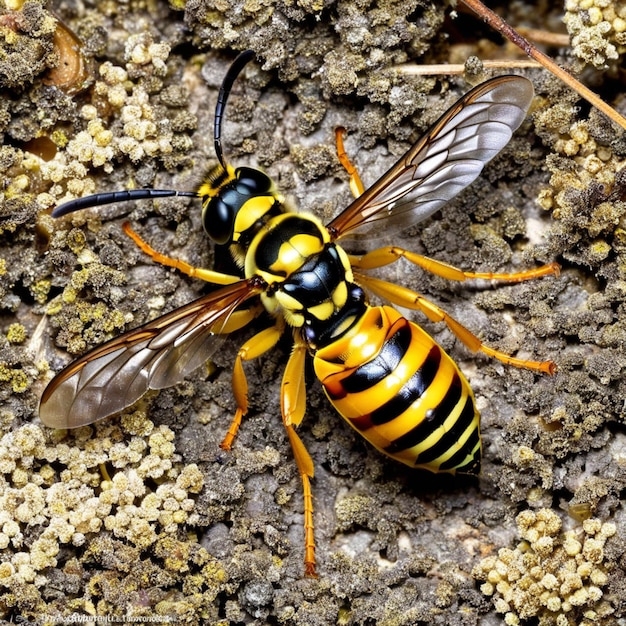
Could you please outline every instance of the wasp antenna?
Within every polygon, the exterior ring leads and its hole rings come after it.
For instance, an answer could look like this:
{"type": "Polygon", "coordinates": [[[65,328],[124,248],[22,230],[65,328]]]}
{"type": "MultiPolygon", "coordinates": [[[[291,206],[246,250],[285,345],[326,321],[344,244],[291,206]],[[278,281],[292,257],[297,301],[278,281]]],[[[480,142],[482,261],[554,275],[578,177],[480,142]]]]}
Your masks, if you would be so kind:
{"type": "Polygon", "coordinates": [[[192,197],[198,197],[196,192],[156,189],[137,189],[133,190],[109,192],[95,194],[75,199],[56,207],[51,213],[52,217],[57,218],[76,211],[88,208],[121,202],[177,196],[192,197]]]}
{"type": "Polygon", "coordinates": [[[225,76],[219,91],[215,112],[214,125],[214,142],[216,155],[221,166],[226,170],[226,164],[223,155],[221,140],[221,136],[222,122],[227,101],[234,82],[245,66],[254,56],[254,51],[247,50],[242,52],[237,56],[228,70],[225,76]]]}

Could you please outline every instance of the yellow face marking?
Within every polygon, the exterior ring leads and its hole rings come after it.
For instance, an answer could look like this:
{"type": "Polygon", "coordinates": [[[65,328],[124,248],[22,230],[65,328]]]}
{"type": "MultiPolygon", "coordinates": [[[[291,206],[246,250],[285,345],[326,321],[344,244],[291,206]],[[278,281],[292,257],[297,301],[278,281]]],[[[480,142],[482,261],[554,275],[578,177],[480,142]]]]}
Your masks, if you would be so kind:
{"type": "Polygon", "coordinates": [[[239,234],[246,231],[251,227],[267,213],[271,209],[275,202],[275,197],[269,196],[258,196],[253,198],[246,202],[236,216],[234,226],[234,241],[239,240],[239,234]]]}

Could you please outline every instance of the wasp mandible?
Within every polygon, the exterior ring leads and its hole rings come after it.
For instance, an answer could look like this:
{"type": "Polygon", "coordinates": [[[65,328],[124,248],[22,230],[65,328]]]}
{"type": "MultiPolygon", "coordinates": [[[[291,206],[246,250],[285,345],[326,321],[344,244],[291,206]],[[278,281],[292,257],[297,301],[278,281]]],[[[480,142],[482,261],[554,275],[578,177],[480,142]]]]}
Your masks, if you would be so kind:
{"type": "Polygon", "coordinates": [[[54,209],[55,218],[80,209],[122,201],[181,195],[201,198],[203,227],[214,242],[227,245],[240,272],[232,275],[195,267],[156,252],[125,223],[124,231],[155,261],[218,286],[213,292],[109,341],[82,356],[57,374],[43,393],[39,409],[41,420],[50,427],[73,428],[89,424],[132,406],[147,390],[173,386],[212,356],[225,335],[245,327],[266,310],[274,322],[241,345],[233,366],[233,390],[237,410],[221,446],[230,449],[243,417],[248,413],[248,388],[243,363],[272,350],[285,330],[293,336],[293,347],[281,383],[281,414],[304,488],[305,574],[316,576],[311,479],[314,474],[313,461],[296,431],[306,409],[305,360],[312,357],[314,371],[331,403],[345,420],[381,452],[411,466],[438,472],[478,473],[481,459],[480,419],[470,386],[456,364],[426,332],[389,305],[370,306],[366,292],[374,293],[395,305],[420,311],[433,322],[443,321],[464,345],[508,364],[550,374],[557,370],[554,362],[516,359],[488,346],[438,306],[411,289],[371,276],[368,272],[401,259],[449,280],[486,279],[521,281],[559,272],[557,263],[512,274],[467,272],[396,246],[383,247],[359,256],[350,254],[337,242],[346,236],[376,227],[409,226],[426,219],[477,178],[485,164],[508,143],[512,134],[525,118],[534,93],[530,80],[508,75],[486,81],[461,98],[397,163],[366,191],[343,147],[343,129],[336,132],[338,158],[348,172],[355,200],[326,226],[315,215],[290,211],[268,176],[256,168],[233,168],[224,158],[220,139],[224,112],[233,83],[254,53],[240,53],[229,69],[219,90],[214,123],[214,142],[218,163],[196,192],[145,189],[98,194],[73,200],[54,209]]]}

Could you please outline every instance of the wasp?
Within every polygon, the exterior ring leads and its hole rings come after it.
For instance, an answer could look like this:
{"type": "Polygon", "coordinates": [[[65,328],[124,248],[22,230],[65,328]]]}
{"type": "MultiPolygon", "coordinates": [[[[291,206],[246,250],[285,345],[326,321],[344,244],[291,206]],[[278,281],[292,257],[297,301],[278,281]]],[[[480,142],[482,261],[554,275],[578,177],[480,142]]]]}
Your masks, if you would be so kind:
{"type": "Polygon", "coordinates": [[[481,340],[438,306],[411,289],[374,277],[369,271],[401,260],[450,280],[478,279],[520,281],[559,273],[556,263],[512,274],[467,272],[396,246],[381,247],[361,255],[349,254],[338,242],[351,234],[412,225],[424,220],[476,179],[482,169],[507,143],[526,116],[534,94],[531,81],[519,76],[502,76],[484,82],[462,97],[397,163],[366,191],[343,146],[344,129],[336,129],[337,156],[349,175],[354,201],[326,226],[315,215],[291,211],[267,174],[250,167],[233,168],[223,157],[221,133],[225,107],[235,79],[254,55],[248,50],[237,57],[226,74],[218,95],[213,127],[217,164],[196,192],[144,189],[97,194],[67,202],[52,211],[55,218],[82,209],[116,202],[174,196],[200,197],[204,230],[215,243],[227,246],[240,272],[233,275],[196,267],[158,253],[125,223],[122,229],[155,261],[217,286],[211,293],[109,341],[70,364],[53,378],[42,395],[38,415],[48,427],[71,428],[87,425],[132,406],[146,391],[174,386],[213,355],[226,335],[243,328],[266,310],[270,322],[241,346],[234,361],[232,384],[237,409],[221,448],[230,449],[249,404],[244,363],[273,349],[285,331],[293,336],[293,347],[282,378],[280,396],[282,418],[302,482],[304,501],[304,573],[316,576],[311,480],[315,474],[312,460],[296,429],[304,418],[306,406],[305,361],[311,357],[315,374],[337,412],[378,450],[402,463],[434,472],[478,474],[481,460],[480,418],[469,383],[452,359],[422,328],[389,305],[373,306],[367,298],[370,292],[394,305],[420,311],[432,322],[443,322],[465,346],[511,365],[553,375],[555,362],[522,360],[482,344],[481,340]]]}

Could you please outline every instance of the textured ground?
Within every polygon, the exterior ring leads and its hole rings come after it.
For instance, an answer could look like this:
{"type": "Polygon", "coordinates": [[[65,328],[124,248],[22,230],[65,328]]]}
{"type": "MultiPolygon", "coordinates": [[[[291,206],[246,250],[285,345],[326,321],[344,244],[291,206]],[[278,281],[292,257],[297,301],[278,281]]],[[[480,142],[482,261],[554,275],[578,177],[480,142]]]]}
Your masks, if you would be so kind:
{"type": "MultiPolygon", "coordinates": [[[[482,416],[484,459],[482,476],[472,481],[413,472],[370,449],[332,410],[312,376],[308,386],[308,416],[299,431],[315,462],[314,500],[319,580],[303,579],[302,495],[298,476],[280,420],[279,386],[290,343],[247,366],[252,407],[230,454],[218,449],[234,410],[230,384],[233,358],[250,329],[225,342],[213,362],[174,388],[150,395],[123,416],[72,432],[48,430],[37,420],[37,401],[51,372],[98,343],[203,294],[206,286],[153,264],[121,233],[125,218],[156,248],[205,268],[228,263],[202,233],[198,203],[178,200],[100,208],[54,222],[45,211],[69,196],[147,185],[193,190],[213,161],[212,124],[217,89],[236,51],[252,47],[259,57],[235,86],[224,130],[225,155],[232,163],[264,167],[295,206],[330,219],[351,201],[346,176],[336,160],[333,130],[339,123],[348,129],[347,147],[368,185],[381,175],[443,111],[482,77],[474,67],[465,77],[400,75],[393,68],[396,64],[462,62],[470,55],[499,59],[515,54],[479,22],[433,2],[308,1],[56,3],[57,15],[78,35],[83,53],[40,2],[0,2],[0,109],[2,193],[0,233],[0,619],[47,617],[44,624],[72,615],[154,617],[191,624],[373,625],[618,624],[626,619],[622,493],[625,487],[626,251],[624,135],[543,70],[525,71],[538,93],[531,116],[476,183],[431,220],[393,237],[392,242],[468,269],[508,271],[557,260],[563,274],[515,286],[452,285],[399,263],[381,273],[432,298],[492,346],[525,358],[554,359],[560,369],[554,377],[540,376],[469,354],[445,329],[424,321],[424,326],[455,358],[472,384],[482,416]]],[[[601,94],[620,93],[622,43],[626,23],[621,2],[567,2],[567,26],[575,38],[573,48],[549,50],[574,71],[596,66],[583,77],[601,94]]],[[[563,30],[562,13],[543,2],[497,3],[512,24],[563,30]]],[[[610,103],[624,111],[624,97],[610,103]]]]}

